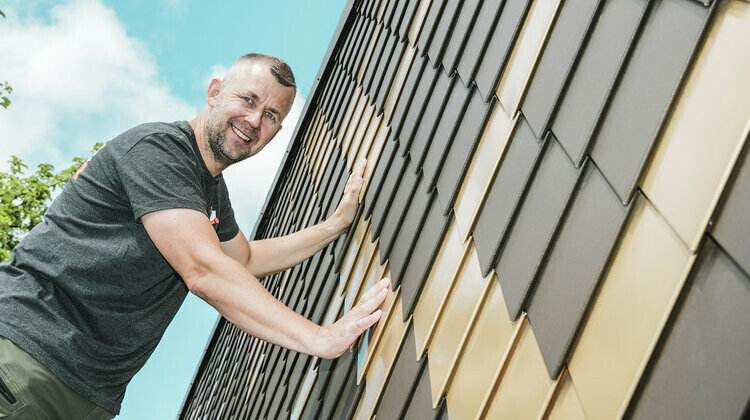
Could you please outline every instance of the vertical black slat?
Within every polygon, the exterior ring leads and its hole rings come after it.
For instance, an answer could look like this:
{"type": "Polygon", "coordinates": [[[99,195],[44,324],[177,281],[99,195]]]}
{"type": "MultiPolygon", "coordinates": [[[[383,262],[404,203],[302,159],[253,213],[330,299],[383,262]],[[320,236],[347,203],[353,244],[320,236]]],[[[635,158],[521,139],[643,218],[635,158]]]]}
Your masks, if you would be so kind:
{"type": "Polygon", "coordinates": [[[342,396],[347,391],[343,388],[350,373],[353,369],[356,375],[356,359],[354,352],[348,351],[337,359],[335,368],[333,370],[330,381],[322,398],[322,408],[320,414],[321,418],[332,418],[332,413],[342,396]]]}
{"type": "Polygon", "coordinates": [[[400,419],[410,395],[413,387],[418,378],[420,364],[415,358],[416,348],[413,324],[410,322],[406,335],[399,349],[392,371],[383,388],[381,397],[376,407],[376,418],[385,419],[400,419]]]}
{"type": "Polygon", "coordinates": [[[699,260],[683,290],[682,295],[663,334],[636,393],[630,404],[628,418],[640,419],[661,418],[699,419],[704,418],[746,418],[750,396],[750,354],[747,350],[750,342],[750,328],[746,327],[750,315],[750,280],[708,236],[699,253],[699,260]]]}
{"type": "MultiPolygon", "coordinates": [[[[332,129],[333,127],[337,112],[340,107],[342,102],[347,102],[349,101],[344,101],[348,84],[350,79],[343,68],[339,67],[339,76],[334,87],[326,113],[326,120],[329,129],[332,129]]],[[[336,136],[337,132],[333,132],[334,137],[336,136]]]]}
{"type": "Polygon", "coordinates": [[[496,23],[499,17],[506,0],[499,0],[495,1],[482,1],[479,8],[475,22],[468,34],[468,38],[463,49],[464,54],[460,54],[460,59],[456,65],[457,71],[465,85],[469,85],[474,78],[475,73],[478,66],[483,60],[483,56],[490,38],[494,31],[496,23]]]}
{"type": "Polygon", "coordinates": [[[298,353],[294,353],[291,358],[289,370],[290,374],[287,383],[287,390],[289,397],[286,404],[279,409],[282,410],[291,411],[295,402],[294,398],[299,391],[310,363],[314,362],[313,357],[305,354],[298,353]]]}
{"type": "Polygon", "coordinates": [[[342,46],[338,50],[334,62],[342,67],[346,70],[348,70],[344,64],[347,57],[351,54],[351,50],[353,45],[356,40],[356,36],[361,27],[359,25],[360,19],[357,15],[353,18],[353,22],[347,31],[342,46]]]}
{"type": "Polygon", "coordinates": [[[310,308],[312,311],[310,318],[314,323],[319,324],[322,322],[328,308],[334,296],[339,280],[339,275],[332,264],[328,271],[328,275],[323,283],[317,298],[313,303],[310,308]]]}
{"type": "Polygon", "coordinates": [[[556,377],[569,352],[578,330],[582,327],[585,311],[614,247],[629,210],[621,204],[614,192],[591,160],[587,160],[583,167],[582,179],[577,187],[568,211],[561,223],[560,232],[552,245],[546,264],[542,267],[537,286],[528,307],[528,314],[550,375],[556,377]]]}
{"type": "Polygon", "coordinates": [[[330,245],[321,250],[324,255],[317,270],[314,275],[309,277],[309,281],[311,285],[308,297],[308,306],[303,314],[306,318],[311,318],[315,310],[319,306],[325,302],[321,302],[321,292],[326,289],[330,280],[330,274],[334,260],[331,247],[330,245]]]}
{"type": "Polygon", "coordinates": [[[417,42],[418,49],[420,54],[425,55],[427,51],[443,10],[448,0],[432,0],[430,4],[429,9],[423,23],[417,42]]]}
{"type": "Polygon", "coordinates": [[[287,397],[289,398],[288,394],[288,390],[286,384],[282,384],[277,391],[271,404],[266,413],[266,417],[271,419],[276,418],[282,418],[279,414],[280,409],[285,405],[287,397]]]}
{"type": "Polygon", "coordinates": [[[336,146],[333,151],[327,165],[323,172],[320,183],[318,201],[318,206],[322,208],[322,203],[328,201],[325,199],[331,197],[328,195],[333,193],[333,184],[338,184],[333,182],[335,173],[339,170],[340,165],[344,164],[341,158],[341,147],[336,146]]]}
{"type": "Polygon", "coordinates": [[[377,24],[375,21],[368,18],[366,24],[366,28],[364,32],[363,36],[359,44],[352,67],[353,73],[353,78],[357,79],[359,73],[363,64],[364,56],[374,35],[377,24]]]}
{"type": "Polygon", "coordinates": [[[379,246],[381,264],[384,264],[389,255],[396,236],[401,228],[401,225],[412,201],[422,174],[420,173],[416,174],[408,166],[405,171],[396,193],[392,198],[392,203],[379,234],[380,239],[379,246]]]}
{"type": "Polygon", "coordinates": [[[505,66],[515,40],[521,28],[530,4],[530,0],[506,0],[503,8],[488,43],[475,77],[476,84],[486,102],[494,93],[498,80],[505,66]]]}
{"type": "MultiPolygon", "coordinates": [[[[480,0],[464,0],[457,13],[454,26],[451,32],[450,37],[445,48],[442,62],[447,71],[451,73],[455,70],[460,57],[462,54],[467,41],[471,33],[475,30],[482,32],[486,30],[485,28],[475,28],[474,26],[479,10],[480,0]]],[[[496,0],[496,4],[501,3],[496,0]]],[[[474,56],[475,61],[477,56],[474,56]]]]}
{"type": "Polygon", "coordinates": [[[442,208],[445,215],[452,208],[466,172],[470,164],[491,109],[491,103],[484,103],[477,89],[472,88],[465,110],[460,121],[455,135],[442,168],[439,172],[437,181],[438,197],[442,208]]]}
{"type": "Polygon", "coordinates": [[[305,206],[309,204],[309,200],[312,195],[313,186],[311,182],[311,176],[309,171],[309,167],[306,163],[302,177],[300,180],[296,195],[292,197],[290,221],[291,219],[291,225],[297,226],[304,213],[305,206]]]}
{"type": "Polygon", "coordinates": [[[322,398],[334,367],[335,367],[336,359],[331,360],[320,360],[317,370],[317,378],[308,398],[307,402],[303,409],[301,418],[307,420],[320,419],[319,414],[322,404],[322,398]]]}
{"type": "MultiPolygon", "coordinates": [[[[413,1],[411,0],[407,2],[405,1],[401,1],[398,3],[406,3],[403,16],[400,22],[398,30],[399,36],[402,39],[406,39],[414,18],[415,17],[415,13],[419,5],[420,1],[413,1]]],[[[411,45],[415,44],[416,40],[408,40],[411,45]]]]}
{"type": "Polygon", "coordinates": [[[521,117],[509,141],[507,151],[489,185],[485,200],[477,217],[477,221],[473,233],[477,255],[484,276],[488,275],[493,266],[494,260],[502,245],[509,226],[525,190],[526,185],[532,174],[541,151],[541,144],[535,137],[525,120],[521,117]]]}
{"type": "Polygon", "coordinates": [[[331,414],[331,418],[338,419],[351,419],[355,412],[364,389],[364,382],[358,386],[356,383],[357,379],[356,360],[355,361],[350,369],[347,378],[342,387],[342,394],[335,408],[331,414]]]}
{"type": "Polygon", "coordinates": [[[288,354],[288,350],[282,349],[279,353],[278,359],[272,370],[271,378],[269,381],[266,393],[266,397],[259,411],[262,417],[267,417],[269,410],[274,403],[278,404],[285,396],[285,390],[283,386],[285,372],[286,354],[288,354]]]}
{"type": "MultiPolygon", "coordinates": [[[[421,77],[421,72],[424,67],[424,59],[418,56],[415,50],[409,70],[406,75],[398,98],[393,106],[394,108],[391,116],[391,120],[386,122],[391,125],[391,133],[396,139],[400,132],[404,119],[411,111],[408,107],[410,101],[416,88],[417,84],[421,77]]],[[[406,42],[404,48],[411,48],[406,42]]]]}
{"type": "Polygon", "coordinates": [[[386,28],[382,28],[378,34],[378,38],[372,52],[367,69],[362,80],[362,84],[365,94],[369,97],[371,102],[373,101],[375,80],[377,77],[381,76],[384,69],[384,65],[381,59],[386,46],[390,37],[389,32],[391,31],[386,28]]]}
{"type": "Polygon", "coordinates": [[[429,95],[425,95],[422,103],[417,102],[418,97],[416,93],[412,106],[413,109],[418,106],[423,108],[422,116],[418,121],[418,125],[415,127],[411,136],[407,136],[408,132],[404,131],[401,137],[402,141],[408,143],[408,149],[413,157],[417,162],[415,169],[421,168],[436,128],[440,121],[440,117],[447,102],[453,85],[453,80],[444,72],[442,68],[438,68],[437,72],[438,76],[433,88],[429,91],[429,95]]]}
{"type": "Polygon", "coordinates": [[[312,311],[317,304],[321,288],[323,288],[333,261],[333,256],[331,252],[331,246],[328,245],[317,253],[319,256],[316,262],[316,266],[311,268],[305,278],[305,282],[307,286],[305,297],[307,305],[300,313],[309,319],[312,311]]]}
{"type": "Polygon", "coordinates": [[[346,85],[349,79],[349,77],[345,69],[340,64],[336,69],[338,76],[326,109],[326,119],[329,129],[332,128],[336,110],[340,105],[342,97],[345,92],[346,85]]]}
{"type": "Polygon", "coordinates": [[[461,117],[470,97],[471,90],[467,88],[459,81],[458,77],[452,77],[452,86],[444,108],[440,115],[424,159],[422,162],[422,168],[429,185],[434,186],[440,173],[447,154],[454,140],[454,136],[459,126],[461,117]]]}
{"type": "Polygon", "coordinates": [[[404,322],[411,316],[435,257],[440,247],[453,215],[443,216],[434,196],[436,192],[432,190],[433,198],[429,210],[419,234],[419,238],[410,256],[408,263],[398,266],[391,259],[392,276],[400,280],[402,295],[402,311],[404,322]]]}
{"type": "Polygon", "coordinates": [[[628,203],[638,182],[643,166],[646,162],[670,107],[687,72],[693,55],[696,50],[713,9],[706,8],[696,2],[687,2],[679,0],[664,0],[655,3],[608,105],[608,109],[595,136],[591,155],[622,201],[628,203]]]}
{"type": "Polygon", "coordinates": [[[383,108],[394,83],[396,74],[401,63],[407,44],[393,36],[394,44],[390,60],[377,91],[377,95],[375,101],[379,114],[383,113],[383,108]]]}
{"type": "MultiPolygon", "coordinates": [[[[340,148],[336,148],[333,155],[327,166],[332,169],[330,173],[325,175],[321,183],[320,195],[318,201],[321,211],[324,216],[328,216],[328,209],[335,196],[340,192],[337,189],[340,185],[341,174],[346,171],[346,161],[343,152],[340,148]]],[[[336,203],[332,205],[338,205],[336,203]]]]}
{"type": "Polygon", "coordinates": [[[379,196],[382,185],[388,173],[390,173],[390,168],[399,146],[399,142],[387,139],[376,166],[372,173],[370,180],[366,188],[363,204],[364,208],[364,217],[368,218],[372,215],[372,210],[376,202],[380,200],[379,196]]]}
{"type": "Polygon", "coordinates": [[[424,109],[424,103],[439,73],[429,65],[427,59],[419,56],[417,51],[413,60],[412,65],[403,87],[401,95],[394,110],[394,114],[392,119],[393,135],[396,139],[405,138],[410,139],[415,126],[417,125],[424,109]]]}
{"type": "Polygon", "coordinates": [[[394,15],[396,11],[398,3],[405,3],[402,1],[400,2],[396,0],[389,0],[384,12],[383,21],[383,25],[387,27],[393,31],[394,27],[392,26],[393,22],[394,15]]]}
{"type": "MultiPolygon", "coordinates": [[[[443,55],[451,36],[458,14],[464,0],[452,0],[447,2],[442,13],[434,34],[432,42],[430,44],[427,52],[431,60],[436,65],[442,65],[443,55]]],[[[449,74],[451,69],[447,68],[449,74]]]]}
{"type": "Polygon", "coordinates": [[[419,1],[394,1],[393,3],[396,5],[394,10],[392,19],[389,24],[389,26],[393,31],[402,41],[407,42],[405,34],[402,34],[401,31],[402,22],[405,18],[405,11],[409,8],[413,8],[419,1]]]}
{"type": "Polygon", "coordinates": [[[574,72],[564,95],[560,100],[559,108],[552,124],[552,130],[576,164],[580,165],[583,161],[588,143],[623,62],[647,9],[647,2],[643,0],[615,0],[604,3],[600,16],[591,34],[587,45],[574,72]]]}
{"type": "Polygon", "coordinates": [[[432,395],[427,358],[425,357],[421,368],[421,372],[417,381],[409,402],[403,415],[403,419],[408,420],[412,419],[416,420],[435,419],[440,415],[441,404],[436,408],[432,408],[432,395]]]}
{"type": "Polygon", "coordinates": [[[356,80],[347,76],[347,81],[345,85],[345,91],[342,96],[338,101],[337,107],[334,111],[333,122],[333,133],[336,138],[340,138],[343,134],[341,131],[341,126],[348,107],[355,98],[356,80]]]}
{"type": "Polygon", "coordinates": [[[371,0],[368,4],[368,8],[366,14],[373,19],[377,19],[377,11],[380,4],[380,0],[371,0]]]}
{"type": "MultiPolygon", "coordinates": [[[[371,90],[371,94],[370,98],[372,102],[376,104],[376,114],[379,115],[382,111],[382,104],[379,100],[381,86],[385,84],[385,79],[392,77],[392,71],[396,70],[392,68],[391,61],[394,54],[394,50],[398,42],[397,37],[389,32],[385,43],[376,75],[374,75],[371,90]]],[[[388,87],[390,87],[390,79],[388,82],[388,87]]]]}
{"type": "Polygon", "coordinates": [[[595,22],[595,18],[601,2],[594,0],[569,0],[562,3],[558,15],[532,77],[526,94],[521,107],[528,122],[537,136],[542,137],[545,133],[551,120],[557,101],[563,90],[569,74],[575,71],[575,64],[580,51],[585,47],[585,39],[590,29],[595,22]]]}
{"type": "Polygon", "coordinates": [[[338,183],[332,193],[327,195],[331,197],[327,205],[326,219],[331,217],[341,199],[343,195],[344,189],[350,175],[350,173],[344,164],[341,169],[339,176],[338,183]]]}
{"type": "Polygon", "coordinates": [[[378,236],[383,225],[383,223],[391,205],[392,200],[398,189],[410,159],[409,155],[404,157],[398,156],[394,157],[391,167],[386,176],[381,187],[381,192],[374,204],[370,221],[370,225],[371,241],[374,241],[378,236]]]}
{"type": "Polygon", "coordinates": [[[358,16],[356,24],[356,30],[352,35],[352,41],[351,45],[343,59],[343,64],[352,79],[356,76],[355,66],[357,54],[366,35],[369,21],[363,16],[358,16]]]}
{"type": "Polygon", "coordinates": [[[401,283],[403,272],[407,264],[410,260],[411,255],[426,217],[430,209],[433,197],[426,187],[426,182],[421,178],[405,216],[401,226],[396,236],[390,252],[389,257],[391,264],[391,280],[394,287],[401,283]]]}
{"type": "Polygon", "coordinates": [[[323,96],[319,100],[319,108],[323,111],[324,117],[324,121],[328,121],[332,103],[332,98],[335,91],[336,86],[340,79],[343,73],[337,65],[332,70],[326,83],[326,87],[323,96]]]}

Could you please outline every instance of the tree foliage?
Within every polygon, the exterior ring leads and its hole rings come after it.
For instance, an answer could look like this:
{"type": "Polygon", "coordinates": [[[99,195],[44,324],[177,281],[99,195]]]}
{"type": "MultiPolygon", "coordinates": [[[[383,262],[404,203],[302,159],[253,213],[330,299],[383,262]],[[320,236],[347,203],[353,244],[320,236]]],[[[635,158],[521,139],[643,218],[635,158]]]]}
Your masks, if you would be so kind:
{"type": "MultiPolygon", "coordinates": [[[[3,108],[7,108],[10,103],[10,99],[8,96],[12,91],[13,93],[13,88],[9,85],[7,81],[5,82],[0,82],[0,104],[3,108]]],[[[0,9],[0,16],[5,17],[5,13],[0,9]]]]}
{"type": "MultiPolygon", "coordinates": [[[[14,155],[9,161],[10,167],[7,172],[0,172],[0,261],[9,258],[11,251],[31,229],[42,221],[44,214],[50,205],[53,194],[64,186],[75,172],[86,160],[78,157],[73,158],[73,165],[57,173],[52,164],[40,164],[35,172],[27,176],[24,172],[29,167],[14,155]]],[[[103,143],[97,143],[92,150],[92,154],[102,147],[103,143]]]]}
{"type": "Polygon", "coordinates": [[[8,95],[12,92],[12,88],[6,80],[5,82],[0,82],[0,106],[6,108],[10,105],[11,101],[8,95]]]}
{"type": "MultiPolygon", "coordinates": [[[[6,80],[5,82],[0,82],[0,106],[6,108],[10,105],[11,101],[8,95],[12,92],[12,88],[6,80]]],[[[6,17],[5,13],[0,9],[0,16],[4,18],[6,17]]]]}

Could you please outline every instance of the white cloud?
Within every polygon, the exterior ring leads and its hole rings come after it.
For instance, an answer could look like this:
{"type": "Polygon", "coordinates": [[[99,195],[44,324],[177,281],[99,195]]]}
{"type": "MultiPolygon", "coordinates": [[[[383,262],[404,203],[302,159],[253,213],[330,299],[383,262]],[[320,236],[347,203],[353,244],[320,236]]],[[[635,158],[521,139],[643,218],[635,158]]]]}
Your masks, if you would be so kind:
{"type": "MultiPolygon", "coordinates": [[[[17,13],[8,13],[8,19],[3,24],[0,40],[0,78],[10,81],[14,89],[11,106],[6,110],[0,110],[0,170],[6,170],[8,157],[14,153],[33,166],[41,162],[53,163],[58,168],[68,166],[73,155],[85,156],[96,141],[106,141],[132,126],[149,121],[168,121],[192,118],[198,110],[171,92],[167,83],[160,75],[155,59],[142,41],[129,36],[113,10],[108,8],[99,0],[73,0],[50,10],[50,20],[13,18],[17,13]]],[[[238,221],[246,234],[250,234],[306,101],[298,94],[280,132],[259,154],[226,170],[225,174],[238,221]]],[[[213,77],[223,77],[228,68],[217,63],[200,80],[202,90],[213,77]]]]}
{"type": "Polygon", "coordinates": [[[67,165],[73,155],[85,155],[96,141],[106,141],[130,127],[146,121],[191,119],[198,110],[171,92],[167,82],[160,77],[156,61],[142,41],[129,36],[113,10],[106,7],[98,0],[74,0],[50,9],[49,20],[27,19],[19,20],[14,13],[8,13],[8,19],[3,24],[0,40],[0,77],[11,82],[14,89],[10,108],[0,111],[0,169],[8,168],[5,162],[12,153],[32,163],[50,162],[56,165],[67,165]]]}
{"type": "Polygon", "coordinates": [[[258,215],[261,210],[268,192],[277,172],[304,106],[305,100],[298,91],[295,100],[289,113],[283,122],[281,130],[271,142],[258,154],[242,162],[229,167],[223,173],[228,186],[236,218],[245,235],[250,235],[258,215]]]}
{"type": "Polygon", "coordinates": [[[214,64],[211,68],[208,74],[203,81],[203,88],[207,87],[210,82],[215,78],[222,79],[226,74],[229,68],[222,64],[214,64]]]}

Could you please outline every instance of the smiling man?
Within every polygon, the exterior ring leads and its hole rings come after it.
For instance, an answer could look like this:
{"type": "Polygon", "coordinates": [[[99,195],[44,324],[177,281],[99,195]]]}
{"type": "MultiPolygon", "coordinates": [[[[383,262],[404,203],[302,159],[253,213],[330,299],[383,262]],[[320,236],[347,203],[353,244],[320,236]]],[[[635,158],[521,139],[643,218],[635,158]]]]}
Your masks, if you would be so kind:
{"type": "Polygon", "coordinates": [[[223,316],[248,333],[293,350],[329,359],[343,354],[358,336],[381,317],[380,307],[388,291],[388,280],[381,281],[367,292],[361,302],[334,324],[322,328],[292,311],[268,293],[256,278],[284,270],[305,260],[343,233],[355,217],[366,162],[357,163],[335,212],[327,221],[287,236],[248,242],[236,222],[221,171],[259,152],[278,133],[293,101],[296,89],[293,74],[285,62],[270,56],[251,54],[241,57],[229,70],[224,80],[212,79],[207,91],[205,106],[191,122],[149,123],[133,128],[110,141],[81,168],[50,207],[43,223],[34,228],[0,267],[0,418],[107,419],[118,413],[127,384],[148,359],[189,290],[216,308],[223,316]]]}

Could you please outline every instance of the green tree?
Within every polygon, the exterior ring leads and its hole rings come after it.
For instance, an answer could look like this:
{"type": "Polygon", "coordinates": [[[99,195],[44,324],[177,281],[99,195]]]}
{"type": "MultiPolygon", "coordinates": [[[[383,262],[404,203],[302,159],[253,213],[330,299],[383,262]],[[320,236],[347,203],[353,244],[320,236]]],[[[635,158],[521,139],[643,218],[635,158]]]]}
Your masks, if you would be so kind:
{"type": "Polygon", "coordinates": [[[0,82],[0,106],[6,108],[10,105],[11,101],[8,96],[12,92],[12,88],[7,81],[5,82],[0,82]]]}
{"type": "MultiPolygon", "coordinates": [[[[12,88],[6,80],[5,82],[0,82],[0,106],[6,108],[10,105],[11,101],[8,96],[12,92],[12,88]]],[[[6,17],[5,13],[0,9],[0,16],[4,18],[6,17]]]]}
{"type": "MultiPolygon", "coordinates": [[[[10,99],[8,96],[12,91],[13,93],[13,88],[9,85],[7,81],[3,82],[0,82],[0,104],[3,108],[7,108],[10,103],[10,99]]],[[[5,17],[5,13],[0,9],[0,16],[5,17]]]]}
{"type": "MultiPolygon", "coordinates": [[[[11,251],[31,229],[42,221],[44,214],[51,203],[52,195],[64,186],[75,172],[87,160],[77,157],[73,158],[73,164],[69,167],[56,174],[52,164],[39,164],[35,173],[27,175],[23,172],[29,167],[14,155],[9,161],[10,167],[8,172],[0,172],[0,261],[10,258],[11,251]]],[[[104,145],[98,142],[90,152],[94,153],[104,145]]]]}

